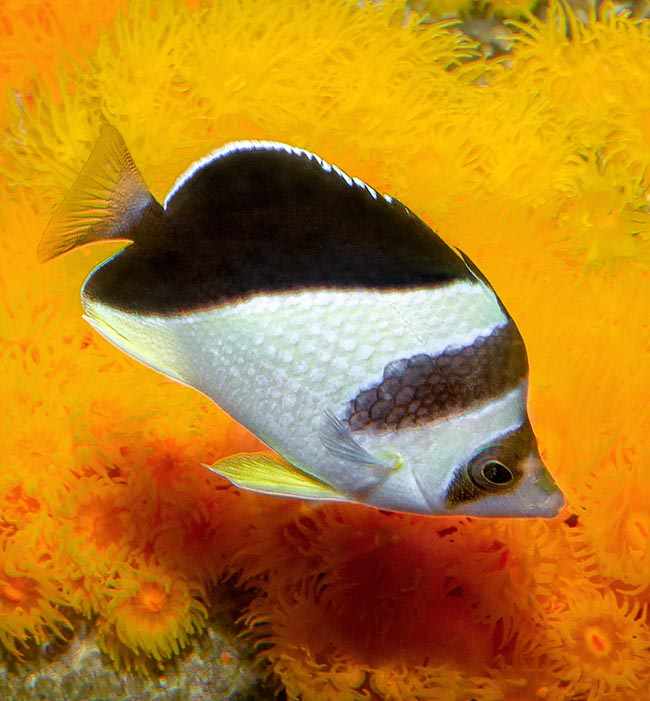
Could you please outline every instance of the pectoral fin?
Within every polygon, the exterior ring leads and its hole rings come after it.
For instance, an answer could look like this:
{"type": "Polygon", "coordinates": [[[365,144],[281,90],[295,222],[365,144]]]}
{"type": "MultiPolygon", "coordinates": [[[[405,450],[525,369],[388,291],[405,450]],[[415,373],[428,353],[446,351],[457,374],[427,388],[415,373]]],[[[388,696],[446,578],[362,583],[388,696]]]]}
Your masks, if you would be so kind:
{"type": "Polygon", "coordinates": [[[218,461],[212,465],[204,465],[210,470],[224,477],[235,485],[251,491],[273,495],[315,500],[329,500],[344,501],[348,499],[325,483],[274,456],[264,453],[252,453],[235,455],[218,461]]]}
{"type": "Polygon", "coordinates": [[[332,412],[325,411],[320,429],[320,439],[325,448],[333,455],[342,460],[371,471],[378,479],[382,479],[393,470],[400,466],[397,456],[380,456],[372,454],[362,447],[350,431],[332,412]]]}

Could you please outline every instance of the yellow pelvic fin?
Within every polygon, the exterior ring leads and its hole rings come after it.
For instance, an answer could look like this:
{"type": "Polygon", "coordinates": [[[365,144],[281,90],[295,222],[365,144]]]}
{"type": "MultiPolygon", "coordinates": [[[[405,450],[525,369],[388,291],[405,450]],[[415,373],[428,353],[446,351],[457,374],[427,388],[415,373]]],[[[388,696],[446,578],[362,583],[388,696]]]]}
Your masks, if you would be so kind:
{"type": "Polygon", "coordinates": [[[204,466],[227,479],[235,485],[251,491],[267,494],[314,500],[349,501],[347,497],[334,490],[332,487],[275,456],[264,453],[252,453],[235,455],[221,460],[210,466],[204,466]]]}
{"type": "Polygon", "coordinates": [[[121,135],[113,125],[105,124],[94,147],[72,187],[53,216],[39,243],[37,251],[38,259],[43,262],[84,244],[102,240],[115,239],[138,240],[138,236],[142,237],[142,223],[150,225],[152,215],[159,219],[163,210],[153,197],[136,167],[121,135]]]}

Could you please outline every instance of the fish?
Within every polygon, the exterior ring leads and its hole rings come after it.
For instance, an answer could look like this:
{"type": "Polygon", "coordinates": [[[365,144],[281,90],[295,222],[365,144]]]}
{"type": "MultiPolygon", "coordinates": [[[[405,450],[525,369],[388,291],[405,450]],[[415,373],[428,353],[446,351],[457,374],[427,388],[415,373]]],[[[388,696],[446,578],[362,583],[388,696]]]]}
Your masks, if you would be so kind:
{"type": "Polygon", "coordinates": [[[269,449],[238,454],[204,466],[245,490],[306,500],[356,502],[384,510],[419,514],[488,517],[553,517],[561,510],[565,498],[543,463],[527,411],[528,363],[524,340],[491,284],[466,254],[448,245],[406,205],[305,149],[274,141],[236,141],[220,147],[189,166],[160,204],[151,194],[119,131],[107,122],[75,182],[53,216],[37,247],[38,260],[46,261],[78,247],[99,241],[124,240],[127,245],[91,271],[80,290],[85,319],[97,332],[127,354],[164,375],[201,392],[260,439],[269,449]]]}

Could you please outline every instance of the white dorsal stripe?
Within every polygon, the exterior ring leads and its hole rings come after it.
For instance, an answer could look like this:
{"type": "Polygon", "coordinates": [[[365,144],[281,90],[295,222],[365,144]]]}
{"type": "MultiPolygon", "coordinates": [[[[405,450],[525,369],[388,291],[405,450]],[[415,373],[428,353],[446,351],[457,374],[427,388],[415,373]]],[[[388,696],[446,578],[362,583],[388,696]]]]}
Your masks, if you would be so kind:
{"type": "Polygon", "coordinates": [[[343,179],[346,184],[351,187],[355,186],[364,189],[375,199],[381,197],[390,204],[393,200],[390,196],[379,194],[376,190],[359,178],[350,176],[340,168],[326,161],[319,156],[307,150],[284,143],[264,140],[244,140],[231,142],[213,151],[190,165],[186,171],[179,176],[164,200],[165,210],[170,200],[181,187],[192,178],[197,171],[217,160],[236,152],[273,150],[283,152],[315,161],[325,173],[329,173],[333,171],[343,179]]]}
{"type": "MultiPolygon", "coordinates": [[[[332,289],[328,290],[306,290],[302,293],[262,294],[218,308],[185,312],[177,315],[130,314],[95,301],[86,300],[86,309],[97,309],[97,315],[109,325],[151,356],[149,364],[156,365],[156,359],[166,351],[176,358],[173,350],[180,343],[186,348],[188,334],[197,344],[206,343],[207,347],[202,353],[232,354],[233,367],[244,360],[240,348],[260,346],[253,354],[267,354],[282,366],[281,353],[286,351],[315,370],[320,366],[332,378],[340,373],[342,379],[350,374],[352,383],[338,399],[347,403],[363,387],[378,381],[387,363],[422,353],[436,356],[451,348],[470,347],[479,336],[488,336],[508,323],[494,295],[484,285],[465,281],[458,281],[452,284],[435,288],[385,291],[332,289]],[[148,342],[150,332],[162,335],[154,345],[148,342]]],[[[198,359],[192,354],[183,359],[194,366],[198,359]]]]}

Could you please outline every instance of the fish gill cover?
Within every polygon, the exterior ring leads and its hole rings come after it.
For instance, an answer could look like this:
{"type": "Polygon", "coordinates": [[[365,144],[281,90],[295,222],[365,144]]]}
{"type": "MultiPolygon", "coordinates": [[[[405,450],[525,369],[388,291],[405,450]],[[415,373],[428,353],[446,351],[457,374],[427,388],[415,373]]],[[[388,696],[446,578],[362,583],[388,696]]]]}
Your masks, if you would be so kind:
{"type": "Polygon", "coordinates": [[[602,5],[583,26],[565,4],[552,3],[548,17],[512,25],[512,53],[490,60],[450,22],[423,23],[400,2],[358,5],[337,0],[182,4],[171,2],[101,4],[5,2],[0,10],[0,79],[4,93],[0,163],[0,366],[3,390],[0,486],[0,642],[14,656],[65,633],[68,617],[79,612],[93,619],[102,647],[118,667],[139,670],[168,661],[205,627],[210,585],[228,575],[255,592],[241,627],[260,641],[259,654],[290,699],[622,699],[644,698],[650,690],[650,513],[649,458],[650,408],[649,331],[650,25],[602,5]],[[118,126],[158,200],[188,164],[229,140],[276,139],[307,148],[408,204],[448,241],[468,251],[495,286],[526,338],[531,364],[531,410],[543,456],[570,502],[565,517],[551,522],[413,517],[348,505],[316,505],[242,494],[200,465],[260,445],[201,396],[140,366],[95,335],[81,319],[77,292],[86,274],[110,249],[97,246],[40,267],[34,250],[51,213],[73,181],[106,119],[118,126]]]}

